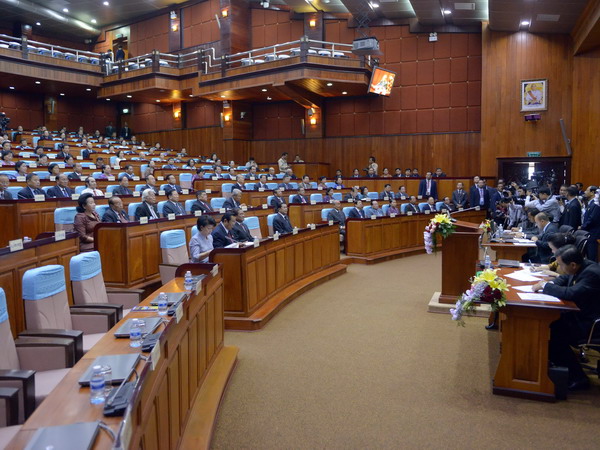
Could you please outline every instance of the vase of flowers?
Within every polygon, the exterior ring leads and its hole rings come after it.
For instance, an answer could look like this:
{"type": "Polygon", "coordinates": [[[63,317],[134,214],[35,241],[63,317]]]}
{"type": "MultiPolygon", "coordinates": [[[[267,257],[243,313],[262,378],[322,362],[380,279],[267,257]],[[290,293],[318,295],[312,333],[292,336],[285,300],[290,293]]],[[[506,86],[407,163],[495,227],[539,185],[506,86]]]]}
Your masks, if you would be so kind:
{"type": "Polygon", "coordinates": [[[486,219],[480,224],[479,228],[483,230],[483,234],[481,237],[481,242],[484,243],[488,243],[490,239],[490,235],[493,229],[493,223],[490,219],[486,219]]]}
{"type": "Polygon", "coordinates": [[[457,321],[459,326],[466,326],[462,315],[472,313],[476,305],[480,303],[489,303],[493,312],[497,311],[506,305],[506,293],[509,287],[505,279],[497,275],[497,269],[487,269],[479,272],[470,280],[471,286],[457,301],[455,308],[450,309],[452,320],[457,321]]]}
{"type": "Polygon", "coordinates": [[[437,242],[437,236],[438,234],[445,238],[451,235],[457,227],[452,222],[449,216],[445,214],[436,214],[434,217],[425,228],[424,233],[424,242],[427,255],[432,253],[436,250],[437,242]]]}

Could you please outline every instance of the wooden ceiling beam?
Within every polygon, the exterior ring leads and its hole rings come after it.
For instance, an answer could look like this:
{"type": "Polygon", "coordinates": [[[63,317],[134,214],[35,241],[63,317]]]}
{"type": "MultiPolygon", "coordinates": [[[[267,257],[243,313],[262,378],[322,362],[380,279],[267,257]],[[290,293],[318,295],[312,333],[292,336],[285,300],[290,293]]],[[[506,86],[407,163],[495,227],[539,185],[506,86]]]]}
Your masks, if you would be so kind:
{"type": "Polygon", "coordinates": [[[600,0],[590,0],[583,11],[578,21],[571,34],[573,41],[573,47],[574,55],[580,54],[594,49],[600,46],[600,0]]]}
{"type": "Polygon", "coordinates": [[[272,87],[282,94],[286,96],[306,109],[315,108],[320,108],[323,100],[321,96],[299,86],[283,83],[285,84],[274,84],[272,87]]]}

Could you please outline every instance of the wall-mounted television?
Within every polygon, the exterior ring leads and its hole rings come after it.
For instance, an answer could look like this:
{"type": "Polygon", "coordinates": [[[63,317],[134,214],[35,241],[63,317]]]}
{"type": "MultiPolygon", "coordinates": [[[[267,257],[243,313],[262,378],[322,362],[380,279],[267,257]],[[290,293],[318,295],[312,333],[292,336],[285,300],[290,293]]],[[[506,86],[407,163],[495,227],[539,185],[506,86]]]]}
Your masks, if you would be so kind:
{"type": "Polygon", "coordinates": [[[391,94],[392,89],[396,75],[396,73],[376,66],[373,70],[372,75],[369,86],[368,92],[380,95],[387,96],[391,94]]]}

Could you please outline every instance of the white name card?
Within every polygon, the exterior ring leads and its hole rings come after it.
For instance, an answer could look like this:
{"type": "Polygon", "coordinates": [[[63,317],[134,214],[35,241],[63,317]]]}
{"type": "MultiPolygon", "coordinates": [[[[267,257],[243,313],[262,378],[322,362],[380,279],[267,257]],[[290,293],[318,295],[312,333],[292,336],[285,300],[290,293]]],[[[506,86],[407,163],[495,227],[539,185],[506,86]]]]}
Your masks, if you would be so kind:
{"type": "Polygon", "coordinates": [[[194,216],[197,217],[198,217],[202,215],[202,211],[200,210],[195,210],[194,212],[194,216]]]}
{"type": "Polygon", "coordinates": [[[147,224],[148,222],[148,217],[140,217],[140,219],[139,223],[142,224],[147,224]]]}
{"type": "Polygon", "coordinates": [[[108,176],[107,179],[109,181],[115,181],[115,177],[113,176],[108,176]]]}
{"type": "Polygon", "coordinates": [[[317,201],[316,203],[316,200],[311,200],[310,203],[312,205],[316,205],[317,201]]]}
{"type": "Polygon", "coordinates": [[[164,180],[164,176],[158,176],[157,179],[158,181],[162,181],[164,180]]]}
{"type": "Polygon", "coordinates": [[[461,206],[459,206],[458,209],[458,211],[462,211],[464,208],[461,206]]]}
{"type": "Polygon", "coordinates": [[[58,166],[59,168],[63,169],[65,168],[65,164],[63,163],[59,163],[58,166]]]}
{"type": "Polygon", "coordinates": [[[311,230],[315,230],[316,229],[316,225],[314,224],[310,224],[310,228],[311,230]]]}
{"type": "Polygon", "coordinates": [[[431,210],[427,209],[429,210],[425,210],[424,213],[426,214],[430,214],[431,212],[431,210]]]}
{"type": "Polygon", "coordinates": [[[417,198],[417,199],[421,199],[424,197],[422,195],[418,195],[417,198]]]}
{"type": "Polygon", "coordinates": [[[182,189],[182,194],[184,195],[188,195],[189,193],[189,189],[182,189]]]}
{"type": "Polygon", "coordinates": [[[354,199],[352,198],[350,198],[346,201],[349,203],[354,203],[354,199]]]}
{"type": "Polygon", "coordinates": [[[83,156],[80,155],[75,157],[77,158],[75,159],[79,160],[83,160],[84,159],[83,156]]]}
{"type": "Polygon", "coordinates": [[[480,206],[476,206],[475,209],[477,211],[479,211],[480,210],[480,206]]]}
{"type": "Polygon", "coordinates": [[[412,216],[413,214],[413,212],[412,211],[408,211],[407,214],[408,216],[412,216]]]}
{"type": "Polygon", "coordinates": [[[134,176],[133,179],[135,181],[139,181],[140,179],[140,177],[138,176],[134,176]]]}
{"type": "Polygon", "coordinates": [[[173,221],[171,220],[175,220],[176,217],[174,213],[171,213],[167,215],[168,220],[173,221]]]}
{"type": "Polygon", "coordinates": [[[165,195],[165,191],[163,190],[159,190],[158,193],[158,195],[165,195]]]}
{"type": "Polygon", "coordinates": [[[219,213],[223,213],[222,214],[226,212],[226,209],[224,208],[220,208],[219,211],[219,213]]]}
{"type": "Polygon", "coordinates": [[[218,177],[214,176],[213,177],[212,175],[211,180],[215,181],[218,180],[218,177]]]}
{"type": "Polygon", "coordinates": [[[249,179],[252,181],[256,180],[257,179],[253,176],[252,175],[249,179]]]}
{"type": "Polygon", "coordinates": [[[106,192],[104,196],[106,198],[111,198],[113,196],[112,192],[106,192]]]}
{"type": "Polygon", "coordinates": [[[197,295],[202,289],[202,279],[198,280],[194,289],[197,295]]]}
{"type": "Polygon", "coordinates": [[[96,165],[93,164],[89,166],[90,169],[94,169],[95,170],[97,168],[96,165]]]}
{"type": "Polygon", "coordinates": [[[246,212],[248,209],[249,208],[245,205],[242,205],[241,208],[242,211],[246,212]]]}
{"type": "Polygon", "coordinates": [[[255,248],[259,247],[260,243],[259,239],[254,239],[253,244],[254,248],[255,248]]]}
{"type": "Polygon", "coordinates": [[[211,274],[213,277],[218,275],[219,267],[216,263],[211,270],[211,274]]]}
{"type": "Polygon", "coordinates": [[[260,188],[259,187],[258,192],[263,192],[266,190],[264,188],[260,188]]]}
{"type": "Polygon", "coordinates": [[[50,176],[50,181],[55,182],[56,180],[56,176],[50,176]]]}
{"type": "Polygon", "coordinates": [[[294,227],[292,233],[293,235],[297,235],[298,233],[298,228],[296,227],[294,227]]]}
{"type": "Polygon", "coordinates": [[[383,200],[388,201],[389,201],[389,197],[387,196],[386,195],[383,199],[383,200]]]}
{"type": "Polygon", "coordinates": [[[268,180],[270,181],[274,179],[273,178],[272,176],[268,176],[267,179],[268,180]]]}
{"type": "Polygon", "coordinates": [[[212,190],[210,189],[205,189],[205,192],[208,194],[212,193],[212,190]]]}
{"type": "Polygon", "coordinates": [[[35,196],[34,194],[34,201],[38,202],[42,202],[45,201],[46,197],[44,195],[40,194],[36,194],[35,196]]]}
{"type": "Polygon", "coordinates": [[[324,188],[320,186],[316,188],[318,189],[316,190],[322,191],[323,189],[324,188]]]}
{"type": "Polygon", "coordinates": [[[334,222],[333,220],[329,220],[328,222],[329,226],[331,226],[335,223],[334,222]]]}
{"type": "Polygon", "coordinates": [[[24,176],[17,176],[16,181],[19,182],[24,182],[26,181],[26,177],[24,176]]]}
{"type": "Polygon", "coordinates": [[[37,168],[37,163],[30,163],[29,162],[28,167],[33,168],[37,168]]]}
{"type": "Polygon", "coordinates": [[[141,195],[142,194],[138,191],[133,191],[132,193],[133,197],[140,197],[141,195]]]}
{"type": "Polygon", "coordinates": [[[177,324],[178,323],[180,322],[183,316],[183,304],[181,303],[180,302],[176,309],[175,314],[177,324]]]}
{"type": "Polygon", "coordinates": [[[279,234],[277,231],[273,236],[273,240],[275,241],[279,240],[279,234]]]}
{"type": "Polygon", "coordinates": [[[23,240],[21,239],[18,239],[14,240],[10,240],[9,242],[9,246],[10,252],[13,252],[18,251],[23,249],[23,240]]]}
{"type": "Polygon", "coordinates": [[[395,218],[396,217],[396,213],[391,213],[390,216],[391,218],[395,218]]]}
{"type": "Polygon", "coordinates": [[[157,365],[160,360],[161,356],[160,346],[160,342],[157,342],[153,349],[152,350],[150,356],[151,358],[152,370],[156,370],[155,369],[157,365]]]}
{"type": "Polygon", "coordinates": [[[115,170],[119,170],[120,168],[121,167],[117,164],[118,165],[114,165],[113,168],[115,170]]]}
{"type": "Polygon", "coordinates": [[[65,230],[55,231],[55,241],[60,241],[65,239],[66,238],[66,234],[65,230]]]}
{"type": "Polygon", "coordinates": [[[262,204],[262,209],[268,209],[268,204],[262,204]]]}
{"type": "Polygon", "coordinates": [[[77,194],[75,193],[71,195],[71,199],[74,200],[78,200],[80,196],[80,194],[77,194]]]}

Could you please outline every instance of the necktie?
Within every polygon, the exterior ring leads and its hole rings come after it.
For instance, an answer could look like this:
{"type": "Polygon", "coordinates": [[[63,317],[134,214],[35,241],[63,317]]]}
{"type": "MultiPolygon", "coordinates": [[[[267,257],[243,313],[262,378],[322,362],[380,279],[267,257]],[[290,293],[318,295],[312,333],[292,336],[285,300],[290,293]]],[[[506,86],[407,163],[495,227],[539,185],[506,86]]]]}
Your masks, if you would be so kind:
{"type": "Polygon", "coordinates": [[[153,207],[149,204],[148,203],[148,207],[151,213],[151,215],[153,219],[157,218],[156,214],[153,207]]]}
{"type": "Polygon", "coordinates": [[[62,188],[63,196],[63,197],[67,197],[67,193],[65,188],[62,188]]]}
{"type": "Polygon", "coordinates": [[[479,189],[480,193],[480,205],[483,205],[484,203],[484,193],[482,188],[479,189]]]}

